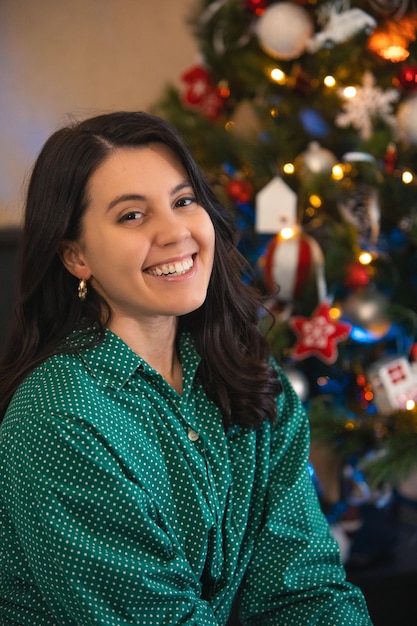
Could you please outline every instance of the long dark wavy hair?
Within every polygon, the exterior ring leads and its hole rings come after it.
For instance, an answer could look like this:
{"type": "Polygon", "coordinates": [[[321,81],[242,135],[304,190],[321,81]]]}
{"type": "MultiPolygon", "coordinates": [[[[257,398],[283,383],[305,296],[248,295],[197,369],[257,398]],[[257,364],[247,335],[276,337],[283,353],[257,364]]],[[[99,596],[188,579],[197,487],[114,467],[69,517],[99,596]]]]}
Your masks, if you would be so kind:
{"type": "Polygon", "coordinates": [[[22,237],[18,302],[4,355],[0,364],[0,420],[3,416],[11,399],[18,386],[32,370],[49,356],[69,349],[64,339],[73,331],[85,329],[85,342],[91,342],[91,325],[96,329],[94,342],[102,339],[110,313],[108,306],[91,286],[84,304],[77,296],[77,279],[68,272],[59,258],[63,240],[75,240],[80,236],[82,218],[88,203],[86,190],[89,179],[114,149],[147,145],[152,142],[160,142],[172,149],[187,172],[198,201],[207,211],[213,223],[216,237],[213,269],[205,302],[199,309],[180,318],[179,328],[191,331],[202,359],[199,375],[206,392],[220,407],[226,428],[233,424],[254,428],[267,420],[273,421],[276,414],[276,397],[281,389],[275,370],[270,364],[267,342],[258,327],[258,316],[262,303],[259,295],[241,281],[241,274],[245,261],[236,248],[236,237],[233,219],[220,205],[181,137],[171,125],[158,117],[142,112],[117,112],[101,115],[70,125],[55,132],[46,142],[34,166],[28,188],[22,237]],[[108,317],[103,322],[103,311],[107,311],[108,317]]]}

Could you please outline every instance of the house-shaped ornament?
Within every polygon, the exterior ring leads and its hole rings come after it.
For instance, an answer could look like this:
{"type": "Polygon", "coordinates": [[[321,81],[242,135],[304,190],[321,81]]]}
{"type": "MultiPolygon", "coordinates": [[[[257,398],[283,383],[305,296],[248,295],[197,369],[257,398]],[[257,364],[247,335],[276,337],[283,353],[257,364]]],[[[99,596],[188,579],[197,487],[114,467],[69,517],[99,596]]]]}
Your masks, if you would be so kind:
{"type": "Polygon", "coordinates": [[[368,380],[372,384],[375,404],[381,413],[388,413],[396,409],[401,410],[407,409],[410,401],[417,404],[417,372],[413,368],[407,358],[403,356],[381,360],[376,362],[368,369],[367,374],[368,380]]]}
{"type": "Polygon", "coordinates": [[[255,203],[256,207],[255,228],[258,233],[265,234],[277,234],[284,228],[295,228],[297,221],[297,194],[277,175],[264,187],[257,193],[255,203]]]}

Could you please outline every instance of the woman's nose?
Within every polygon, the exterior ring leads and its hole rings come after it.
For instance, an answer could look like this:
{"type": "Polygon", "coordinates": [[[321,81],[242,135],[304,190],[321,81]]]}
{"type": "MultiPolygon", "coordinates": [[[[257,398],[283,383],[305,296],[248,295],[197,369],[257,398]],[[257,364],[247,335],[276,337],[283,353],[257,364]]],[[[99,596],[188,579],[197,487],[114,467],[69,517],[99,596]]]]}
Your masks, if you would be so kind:
{"type": "Polygon", "coordinates": [[[155,243],[160,246],[165,246],[178,243],[190,237],[191,235],[188,225],[183,216],[180,215],[174,211],[169,211],[157,218],[155,225],[155,243]]]}

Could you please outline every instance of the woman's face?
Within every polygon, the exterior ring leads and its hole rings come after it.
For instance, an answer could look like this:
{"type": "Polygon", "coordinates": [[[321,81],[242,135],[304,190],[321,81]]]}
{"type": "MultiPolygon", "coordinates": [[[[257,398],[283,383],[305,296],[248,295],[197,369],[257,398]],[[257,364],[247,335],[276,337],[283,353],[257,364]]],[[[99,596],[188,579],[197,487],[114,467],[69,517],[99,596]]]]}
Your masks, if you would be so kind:
{"type": "Polygon", "coordinates": [[[138,321],[146,321],[163,316],[171,317],[186,314],[198,308],[205,300],[213,264],[215,237],[213,225],[207,211],[198,204],[186,172],[172,151],[163,144],[154,143],[144,147],[116,149],[93,174],[87,187],[88,205],[83,218],[81,236],[70,251],[64,254],[64,263],[73,274],[89,281],[108,303],[112,312],[112,324],[126,318],[138,321]]]}

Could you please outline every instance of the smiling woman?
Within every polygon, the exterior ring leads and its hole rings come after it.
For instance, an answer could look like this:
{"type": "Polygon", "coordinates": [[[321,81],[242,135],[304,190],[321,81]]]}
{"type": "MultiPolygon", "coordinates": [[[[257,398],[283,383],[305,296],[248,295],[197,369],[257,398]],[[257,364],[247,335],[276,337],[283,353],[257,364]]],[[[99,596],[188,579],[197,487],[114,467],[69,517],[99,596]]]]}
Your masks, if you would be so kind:
{"type": "Polygon", "coordinates": [[[142,355],[158,371],[167,373],[177,358],[174,338],[176,334],[178,317],[196,310],[205,301],[213,264],[214,248],[214,228],[208,213],[198,201],[186,171],[171,149],[160,143],[151,143],[136,149],[120,148],[114,149],[92,175],[87,186],[88,203],[81,222],[81,231],[78,239],[64,242],[61,253],[64,265],[77,279],[86,281],[106,302],[112,313],[106,326],[142,355]],[[155,337],[165,346],[164,353],[153,356],[155,337]]]}
{"type": "Polygon", "coordinates": [[[121,112],[99,116],[57,131],[44,146],[32,173],[26,205],[18,304],[0,374],[0,546],[0,622],[18,624],[80,625],[223,626],[236,606],[243,624],[370,626],[370,621],[361,591],[347,583],[336,542],[331,536],[308,473],[308,422],[299,400],[277,363],[271,357],[258,325],[261,298],[241,281],[242,259],[235,246],[235,230],[230,216],[223,211],[175,128],[149,114],[121,112]]]}

